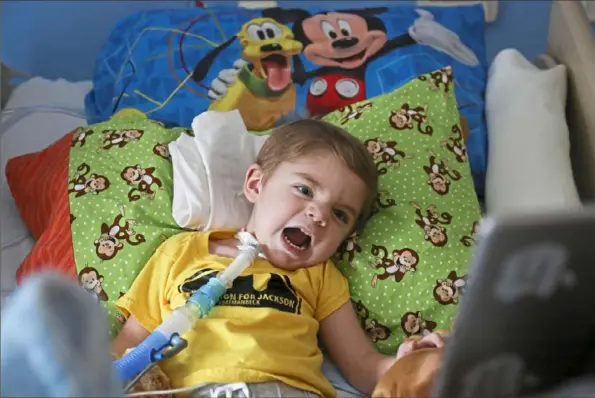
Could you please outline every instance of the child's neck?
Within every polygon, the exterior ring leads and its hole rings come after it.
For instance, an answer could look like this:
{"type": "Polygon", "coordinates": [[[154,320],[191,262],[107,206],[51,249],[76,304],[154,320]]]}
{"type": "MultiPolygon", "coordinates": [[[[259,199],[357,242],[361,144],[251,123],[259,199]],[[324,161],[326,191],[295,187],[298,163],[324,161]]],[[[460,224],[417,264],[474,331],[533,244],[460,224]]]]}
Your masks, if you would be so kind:
{"type": "Polygon", "coordinates": [[[239,241],[233,237],[228,239],[216,240],[209,240],[209,254],[218,256],[223,257],[235,258],[238,254],[238,247],[239,241]]]}

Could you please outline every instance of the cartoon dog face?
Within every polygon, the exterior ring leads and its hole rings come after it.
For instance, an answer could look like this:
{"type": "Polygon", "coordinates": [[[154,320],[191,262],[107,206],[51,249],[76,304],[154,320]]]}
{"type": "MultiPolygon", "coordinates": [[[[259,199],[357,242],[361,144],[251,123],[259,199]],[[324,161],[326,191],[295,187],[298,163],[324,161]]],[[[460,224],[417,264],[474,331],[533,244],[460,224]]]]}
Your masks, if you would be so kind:
{"type": "Polygon", "coordinates": [[[303,46],[299,41],[295,40],[292,31],[286,26],[280,24],[272,18],[255,18],[244,24],[237,36],[243,50],[240,56],[254,65],[254,72],[257,76],[273,78],[281,77],[287,74],[287,81],[291,79],[290,57],[296,55],[302,51],[303,46]]]}

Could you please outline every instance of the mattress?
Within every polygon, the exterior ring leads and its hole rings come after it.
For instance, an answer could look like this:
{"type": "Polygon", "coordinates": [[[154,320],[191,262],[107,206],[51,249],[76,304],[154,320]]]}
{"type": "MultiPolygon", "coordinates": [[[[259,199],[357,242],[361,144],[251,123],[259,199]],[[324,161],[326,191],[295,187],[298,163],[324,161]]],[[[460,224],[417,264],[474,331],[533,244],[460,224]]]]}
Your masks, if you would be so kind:
{"type": "Polygon", "coordinates": [[[49,80],[41,78],[33,78],[16,87],[0,113],[0,157],[1,165],[0,210],[1,223],[0,240],[0,310],[4,305],[7,298],[16,287],[16,270],[35,244],[35,241],[24,224],[6,182],[5,173],[5,166],[8,159],[23,154],[42,150],[73,129],[86,123],[84,112],[84,97],[92,86],[91,81],[71,82],[62,79],[56,80],[49,80]]]}

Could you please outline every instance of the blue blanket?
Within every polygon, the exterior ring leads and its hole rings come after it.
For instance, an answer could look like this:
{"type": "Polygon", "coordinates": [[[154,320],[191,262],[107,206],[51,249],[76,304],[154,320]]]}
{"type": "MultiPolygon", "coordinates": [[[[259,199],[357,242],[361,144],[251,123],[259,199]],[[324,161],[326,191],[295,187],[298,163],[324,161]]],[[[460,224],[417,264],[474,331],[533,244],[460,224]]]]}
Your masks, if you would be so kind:
{"type": "Polygon", "coordinates": [[[86,111],[90,123],[103,121],[122,109],[133,108],[168,126],[189,126],[196,115],[208,109],[221,110],[239,109],[249,129],[253,131],[267,130],[277,124],[285,113],[322,114],[391,91],[418,76],[451,64],[453,70],[459,107],[469,126],[468,154],[478,195],[482,196],[487,162],[487,138],[484,115],[484,94],[486,79],[483,8],[479,5],[452,7],[419,8],[405,4],[342,11],[335,2],[337,10],[330,12],[321,8],[248,10],[239,8],[194,9],[140,12],[123,19],[115,27],[98,56],[93,89],[86,98],[86,111]]]}

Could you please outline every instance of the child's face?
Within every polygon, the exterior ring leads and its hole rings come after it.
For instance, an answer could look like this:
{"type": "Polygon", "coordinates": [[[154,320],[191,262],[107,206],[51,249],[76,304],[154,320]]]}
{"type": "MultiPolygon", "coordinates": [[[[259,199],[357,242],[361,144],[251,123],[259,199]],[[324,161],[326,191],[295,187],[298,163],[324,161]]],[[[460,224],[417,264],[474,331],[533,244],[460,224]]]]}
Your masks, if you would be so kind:
{"type": "Polygon", "coordinates": [[[271,175],[264,177],[259,166],[254,165],[248,170],[245,186],[245,196],[255,205],[247,230],[255,234],[261,244],[268,260],[276,266],[285,269],[295,269],[310,266],[329,259],[352,230],[362,209],[366,197],[367,185],[341,161],[328,152],[320,152],[316,154],[301,157],[291,162],[282,162],[271,175]]]}

